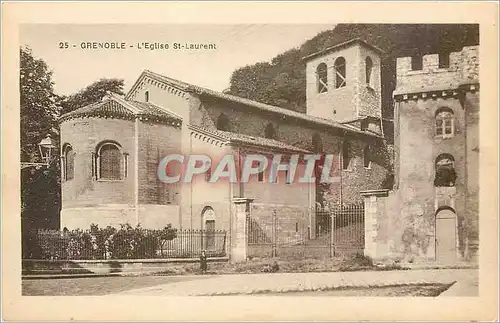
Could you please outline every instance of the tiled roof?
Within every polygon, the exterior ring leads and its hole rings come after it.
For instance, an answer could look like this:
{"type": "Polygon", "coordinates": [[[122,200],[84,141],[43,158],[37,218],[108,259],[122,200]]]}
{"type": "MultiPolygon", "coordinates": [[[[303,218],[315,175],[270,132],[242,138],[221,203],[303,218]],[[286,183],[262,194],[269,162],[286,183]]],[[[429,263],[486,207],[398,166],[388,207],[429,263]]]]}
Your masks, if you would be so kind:
{"type": "Polygon", "coordinates": [[[131,120],[137,117],[141,117],[151,121],[160,122],[170,122],[177,124],[181,122],[182,118],[172,112],[163,109],[150,103],[131,101],[126,101],[113,95],[105,97],[101,102],[94,103],[62,115],[59,119],[60,122],[76,118],[97,117],[112,118],[127,119],[131,120]]]}
{"type": "MultiPolygon", "coordinates": [[[[181,90],[187,92],[193,92],[202,96],[204,95],[210,97],[237,103],[261,110],[302,121],[332,128],[344,130],[348,132],[355,133],[382,138],[382,136],[357,129],[331,120],[313,116],[282,108],[228,94],[219,92],[198,86],[190,84],[174,79],[146,70],[140,76],[147,76],[161,82],[164,82],[181,90]]],[[[126,98],[131,94],[139,82],[137,82],[132,88],[127,95],[126,98]]]]}
{"type": "Polygon", "coordinates": [[[282,150],[292,152],[310,153],[310,151],[272,139],[260,137],[256,137],[237,133],[218,130],[212,130],[192,125],[190,125],[190,128],[196,131],[207,133],[215,136],[227,141],[231,143],[258,146],[279,150],[282,150]]]}
{"type": "Polygon", "coordinates": [[[170,111],[168,111],[153,104],[148,102],[130,101],[126,101],[131,104],[140,110],[142,111],[137,114],[160,118],[174,119],[178,120],[182,120],[182,117],[170,111]]]}

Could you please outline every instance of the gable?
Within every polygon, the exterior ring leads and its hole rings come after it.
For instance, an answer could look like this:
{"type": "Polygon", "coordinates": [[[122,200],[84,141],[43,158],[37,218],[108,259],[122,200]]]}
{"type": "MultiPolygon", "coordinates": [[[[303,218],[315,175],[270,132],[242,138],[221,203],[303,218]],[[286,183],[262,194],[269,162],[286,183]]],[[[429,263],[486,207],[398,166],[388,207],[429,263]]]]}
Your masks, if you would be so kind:
{"type": "Polygon", "coordinates": [[[148,74],[148,71],[144,71],[139,77],[125,97],[126,100],[151,103],[159,107],[172,112],[180,116],[184,120],[189,120],[189,104],[190,94],[179,86],[161,81],[148,74]]]}

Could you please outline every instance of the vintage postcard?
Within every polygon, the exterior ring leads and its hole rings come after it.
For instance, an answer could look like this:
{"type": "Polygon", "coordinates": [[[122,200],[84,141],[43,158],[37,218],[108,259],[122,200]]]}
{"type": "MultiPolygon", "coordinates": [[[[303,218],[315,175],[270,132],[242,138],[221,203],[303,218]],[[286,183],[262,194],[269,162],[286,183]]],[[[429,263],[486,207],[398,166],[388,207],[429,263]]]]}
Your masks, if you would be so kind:
{"type": "Polygon", "coordinates": [[[333,2],[221,3],[7,3],[2,4],[2,69],[3,307],[5,320],[480,320],[497,320],[497,106],[497,3],[339,3],[333,2]]]}

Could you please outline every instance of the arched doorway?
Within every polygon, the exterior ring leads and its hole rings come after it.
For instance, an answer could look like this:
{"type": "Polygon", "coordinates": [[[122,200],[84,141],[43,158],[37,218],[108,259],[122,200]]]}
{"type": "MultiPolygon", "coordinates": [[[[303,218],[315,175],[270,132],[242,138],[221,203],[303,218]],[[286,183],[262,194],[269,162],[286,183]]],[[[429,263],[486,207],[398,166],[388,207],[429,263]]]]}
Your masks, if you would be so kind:
{"type": "Polygon", "coordinates": [[[204,250],[210,250],[215,248],[215,212],[212,207],[208,206],[203,209],[202,214],[202,228],[204,231],[205,238],[204,241],[204,250]]]}
{"type": "Polygon", "coordinates": [[[446,207],[438,210],[436,214],[436,234],[435,238],[436,244],[436,260],[441,263],[451,263],[457,261],[457,216],[453,209],[446,207]]]}

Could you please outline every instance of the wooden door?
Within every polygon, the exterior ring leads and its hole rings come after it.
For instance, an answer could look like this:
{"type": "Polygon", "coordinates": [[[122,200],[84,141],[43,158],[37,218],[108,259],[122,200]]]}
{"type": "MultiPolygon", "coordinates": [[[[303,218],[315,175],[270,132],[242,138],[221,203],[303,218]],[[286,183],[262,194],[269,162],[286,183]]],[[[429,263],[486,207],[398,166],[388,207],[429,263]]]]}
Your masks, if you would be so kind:
{"type": "Polygon", "coordinates": [[[457,261],[457,256],[456,215],[453,211],[449,210],[443,210],[437,213],[436,220],[436,257],[438,262],[443,263],[451,263],[457,261]]]}
{"type": "Polygon", "coordinates": [[[207,220],[205,221],[206,239],[206,244],[205,248],[208,250],[216,248],[215,247],[215,233],[214,235],[215,227],[215,220],[207,220]]]}

